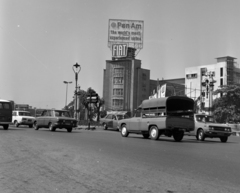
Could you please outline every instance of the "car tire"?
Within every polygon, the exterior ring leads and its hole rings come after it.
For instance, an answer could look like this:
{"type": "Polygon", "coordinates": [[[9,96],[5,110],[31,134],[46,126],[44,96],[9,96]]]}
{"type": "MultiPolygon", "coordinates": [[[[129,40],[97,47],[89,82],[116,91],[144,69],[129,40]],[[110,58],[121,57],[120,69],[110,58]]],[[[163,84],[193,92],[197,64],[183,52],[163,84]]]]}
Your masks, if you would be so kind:
{"type": "Polygon", "coordinates": [[[55,128],[54,128],[52,123],[49,123],[49,129],[51,132],[55,131],[55,128]]]}
{"type": "Polygon", "coordinates": [[[72,128],[67,128],[67,132],[72,132],[72,128]]]}
{"type": "Polygon", "coordinates": [[[205,139],[205,135],[203,129],[199,129],[201,130],[198,130],[197,135],[198,135],[198,139],[201,141],[204,141],[205,139]]]}
{"type": "Polygon", "coordinates": [[[182,141],[182,140],[184,136],[184,131],[175,130],[173,133],[173,137],[176,142],[178,142],[182,141]]]}
{"type": "Polygon", "coordinates": [[[150,135],[148,134],[150,133],[143,133],[142,132],[143,138],[148,139],[150,135]]]}
{"type": "Polygon", "coordinates": [[[37,130],[39,129],[39,125],[38,127],[36,120],[33,125],[36,131],[37,130]]]}
{"type": "Polygon", "coordinates": [[[8,130],[9,125],[3,125],[4,130],[8,130]]]}
{"type": "Polygon", "coordinates": [[[14,123],[15,127],[19,127],[19,124],[17,120],[15,120],[14,123]]]}
{"type": "Polygon", "coordinates": [[[226,143],[228,139],[228,137],[220,137],[220,141],[223,143],[226,143]]]}
{"type": "Polygon", "coordinates": [[[122,137],[128,137],[129,133],[125,124],[121,127],[121,133],[122,137]]]}
{"type": "Polygon", "coordinates": [[[157,126],[152,126],[150,129],[150,138],[154,140],[158,140],[159,136],[159,131],[157,126]]]}
{"type": "Polygon", "coordinates": [[[103,129],[106,130],[108,129],[106,128],[108,128],[106,123],[103,123],[103,129]]]}

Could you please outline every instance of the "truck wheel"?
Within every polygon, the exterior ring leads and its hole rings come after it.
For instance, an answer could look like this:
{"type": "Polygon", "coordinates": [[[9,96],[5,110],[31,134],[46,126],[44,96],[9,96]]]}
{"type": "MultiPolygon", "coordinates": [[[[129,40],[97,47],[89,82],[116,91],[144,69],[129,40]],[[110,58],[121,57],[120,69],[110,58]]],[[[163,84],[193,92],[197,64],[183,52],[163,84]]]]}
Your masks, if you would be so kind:
{"type": "Polygon", "coordinates": [[[149,138],[149,134],[148,133],[144,133],[142,134],[145,139],[148,139],[149,138]]]}
{"type": "Polygon", "coordinates": [[[3,125],[4,130],[8,130],[9,125],[3,125]]]}
{"type": "Polygon", "coordinates": [[[67,128],[68,133],[69,132],[72,132],[72,128],[67,128]]]}
{"type": "Polygon", "coordinates": [[[159,137],[159,131],[157,127],[158,126],[152,126],[150,129],[150,138],[154,140],[157,140],[159,137]]]}
{"type": "Polygon", "coordinates": [[[15,120],[14,123],[15,126],[18,127],[19,127],[18,121],[15,120]]]}
{"type": "Polygon", "coordinates": [[[103,123],[103,129],[106,130],[107,130],[107,124],[105,123],[103,123]]]}
{"type": "Polygon", "coordinates": [[[179,142],[183,139],[184,133],[185,132],[177,130],[173,132],[173,137],[175,141],[179,142]]]}
{"type": "Polygon", "coordinates": [[[229,137],[220,137],[221,142],[223,142],[223,143],[227,142],[228,138],[229,137]]]}
{"type": "Polygon", "coordinates": [[[197,134],[198,138],[200,141],[204,141],[205,139],[205,135],[203,130],[201,129],[199,130],[198,130],[197,134]]]}
{"type": "Polygon", "coordinates": [[[121,133],[122,137],[128,137],[129,133],[127,130],[127,128],[125,124],[121,127],[121,133]]]}

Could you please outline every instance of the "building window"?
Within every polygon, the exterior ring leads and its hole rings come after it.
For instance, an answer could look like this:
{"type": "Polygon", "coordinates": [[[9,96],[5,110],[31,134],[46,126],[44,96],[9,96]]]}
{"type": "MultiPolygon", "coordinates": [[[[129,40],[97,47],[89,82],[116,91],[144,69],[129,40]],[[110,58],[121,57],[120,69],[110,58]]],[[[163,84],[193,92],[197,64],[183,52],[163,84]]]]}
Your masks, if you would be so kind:
{"type": "Polygon", "coordinates": [[[113,95],[116,96],[123,96],[123,89],[113,89],[113,95]]]}
{"type": "Polygon", "coordinates": [[[220,77],[224,76],[223,75],[223,68],[220,68],[220,77]]]}
{"type": "Polygon", "coordinates": [[[122,68],[114,68],[114,74],[123,74],[124,69],[122,68]]]}
{"type": "Polygon", "coordinates": [[[113,99],[112,103],[113,105],[114,106],[119,107],[123,106],[123,100],[121,99],[113,99]]]}
{"type": "Polygon", "coordinates": [[[142,75],[142,80],[145,80],[143,81],[147,80],[147,76],[144,72],[142,75]]]}
{"type": "Polygon", "coordinates": [[[220,86],[224,85],[223,84],[223,78],[221,78],[220,81],[220,86]]]}
{"type": "Polygon", "coordinates": [[[113,84],[123,84],[123,77],[114,77],[113,80],[113,84]]]}

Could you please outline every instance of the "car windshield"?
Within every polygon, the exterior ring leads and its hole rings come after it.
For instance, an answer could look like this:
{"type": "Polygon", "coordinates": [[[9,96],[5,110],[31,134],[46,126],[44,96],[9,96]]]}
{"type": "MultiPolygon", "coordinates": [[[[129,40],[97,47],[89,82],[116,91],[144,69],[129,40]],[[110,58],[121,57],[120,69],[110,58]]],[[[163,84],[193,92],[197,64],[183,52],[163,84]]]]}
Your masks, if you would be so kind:
{"type": "Polygon", "coordinates": [[[117,115],[118,120],[129,118],[128,115],[117,115]]]}
{"type": "Polygon", "coordinates": [[[55,116],[58,117],[70,117],[70,115],[68,111],[55,111],[55,116]]]}
{"type": "Polygon", "coordinates": [[[19,115],[22,116],[30,116],[32,115],[28,112],[19,112],[19,115]]]}
{"type": "Polygon", "coordinates": [[[211,116],[197,115],[199,116],[195,116],[197,117],[197,121],[200,122],[206,122],[215,123],[215,121],[213,117],[211,116]]]}

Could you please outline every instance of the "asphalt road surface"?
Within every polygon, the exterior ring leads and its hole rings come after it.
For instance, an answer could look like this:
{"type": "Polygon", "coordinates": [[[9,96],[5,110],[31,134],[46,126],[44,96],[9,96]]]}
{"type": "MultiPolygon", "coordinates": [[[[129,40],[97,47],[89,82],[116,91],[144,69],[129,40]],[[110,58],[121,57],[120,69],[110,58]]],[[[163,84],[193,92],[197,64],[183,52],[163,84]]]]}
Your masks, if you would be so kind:
{"type": "Polygon", "coordinates": [[[240,137],[231,136],[227,143],[221,143],[219,139],[207,139],[203,142],[199,142],[193,137],[185,136],[182,142],[175,142],[172,138],[162,137],[157,141],[142,138],[142,136],[130,134],[128,138],[122,138],[119,132],[99,129],[94,131],[84,130],[75,130],[71,133],[66,132],[66,130],[56,130],[56,132],[51,132],[46,129],[39,129],[38,131],[22,126],[16,128],[13,126],[6,130],[0,129],[0,193],[53,193],[57,192],[62,193],[116,193],[120,192],[129,193],[199,193],[240,193],[240,137]]]}

